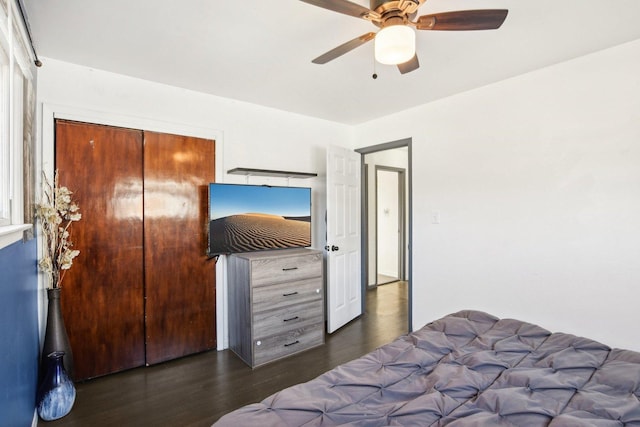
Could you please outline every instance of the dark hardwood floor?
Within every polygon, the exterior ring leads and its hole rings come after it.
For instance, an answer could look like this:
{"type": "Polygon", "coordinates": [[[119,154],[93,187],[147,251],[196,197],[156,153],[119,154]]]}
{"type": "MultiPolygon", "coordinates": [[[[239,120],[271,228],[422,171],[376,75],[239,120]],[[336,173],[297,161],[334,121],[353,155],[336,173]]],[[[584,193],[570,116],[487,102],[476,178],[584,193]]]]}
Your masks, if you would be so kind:
{"type": "Polygon", "coordinates": [[[333,334],[327,336],[325,345],[253,370],[228,350],[207,352],[148,367],[138,368],[76,384],[77,398],[71,413],[59,420],[51,422],[39,421],[38,426],[76,426],[80,427],[125,426],[199,427],[211,425],[223,415],[241,406],[260,401],[280,389],[309,380],[336,366],[361,356],[408,331],[407,304],[407,282],[397,282],[377,287],[367,292],[365,314],[333,334]]]}

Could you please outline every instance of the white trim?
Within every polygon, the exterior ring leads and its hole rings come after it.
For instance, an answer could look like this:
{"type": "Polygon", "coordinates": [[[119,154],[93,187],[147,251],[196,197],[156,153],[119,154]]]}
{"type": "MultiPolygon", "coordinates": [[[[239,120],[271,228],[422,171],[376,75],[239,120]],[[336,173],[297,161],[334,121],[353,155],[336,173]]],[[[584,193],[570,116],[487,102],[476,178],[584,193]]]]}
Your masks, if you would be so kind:
{"type": "Polygon", "coordinates": [[[217,338],[217,350],[223,350],[229,348],[228,317],[228,302],[227,257],[223,255],[219,257],[216,263],[216,316],[217,338]]]}
{"type": "MultiPolygon", "coordinates": [[[[48,176],[52,176],[54,171],[54,163],[55,119],[62,119],[151,131],[196,137],[215,140],[215,176],[216,182],[224,182],[224,134],[222,130],[184,123],[179,123],[145,117],[125,115],[113,112],[91,110],[85,108],[49,103],[42,103],[41,120],[41,145],[38,151],[40,156],[39,160],[43,170],[48,176]]],[[[222,350],[228,348],[228,329],[226,295],[227,295],[226,261],[216,263],[216,326],[217,350],[222,350]]],[[[36,178],[36,188],[42,188],[42,179],[39,174],[36,178]]],[[[38,259],[42,257],[40,237],[38,235],[38,259]]],[[[44,284],[40,276],[39,283],[39,288],[44,290],[44,284]]],[[[40,301],[39,312],[43,310],[44,301],[40,301]]]]}
{"type": "Polygon", "coordinates": [[[32,228],[32,224],[15,224],[17,225],[12,225],[0,227],[0,249],[4,248],[20,240],[22,240],[23,236],[23,232],[32,228]]]}
{"type": "Polygon", "coordinates": [[[10,84],[12,100],[10,110],[13,113],[10,118],[10,143],[12,147],[11,161],[11,215],[12,223],[16,224],[20,224],[25,220],[24,211],[24,143],[23,137],[24,121],[24,80],[20,71],[16,69],[15,64],[11,74],[10,84]]]}
{"type": "Polygon", "coordinates": [[[0,178],[0,196],[1,200],[0,221],[0,226],[4,226],[11,225],[13,219],[11,209],[11,198],[13,177],[11,171],[13,161],[12,154],[14,149],[12,140],[10,138],[10,123],[12,119],[12,100],[9,94],[10,90],[9,77],[8,77],[11,72],[9,56],[1,45],[0,48],[0,93],[7,94],[0,97],[0,170],[3,174],[0,178]]]}

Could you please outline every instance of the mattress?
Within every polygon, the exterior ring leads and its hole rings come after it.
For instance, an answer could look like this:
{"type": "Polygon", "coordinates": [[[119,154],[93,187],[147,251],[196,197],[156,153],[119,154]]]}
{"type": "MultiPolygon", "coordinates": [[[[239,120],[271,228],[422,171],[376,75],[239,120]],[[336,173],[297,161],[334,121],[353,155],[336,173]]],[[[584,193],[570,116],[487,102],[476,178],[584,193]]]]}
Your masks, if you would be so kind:
{"type": "Polygon", "coordinates": [[[534,324],[512,319],[501,319],[480,311],[462,311],[447,316],[381,347],[362,357],[335,368],[308,382],[284,389],[258,403],[245,406],[222,417],[214,426],[219,427],[234,426],[371,426],[556,426],[640,426],[640,353],[627,350],[614,349],[593,340],[563,333],[552,333],[534,324]]]}

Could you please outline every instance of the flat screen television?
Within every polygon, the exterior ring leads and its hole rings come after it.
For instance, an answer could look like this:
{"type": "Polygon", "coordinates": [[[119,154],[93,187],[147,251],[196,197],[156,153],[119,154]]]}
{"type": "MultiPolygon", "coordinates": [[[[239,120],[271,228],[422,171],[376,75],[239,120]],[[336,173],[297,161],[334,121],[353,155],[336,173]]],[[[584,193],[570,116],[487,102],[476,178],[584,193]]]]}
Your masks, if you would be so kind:
{"type": "Polygon", "coordinates": [[[287,187],[252,185],[211,183],[209,187],[209,234],[208,253],[210,257],[225,254],[266,250],[305,247],[311,246],[311,189],[303,187],[287,187]]]}

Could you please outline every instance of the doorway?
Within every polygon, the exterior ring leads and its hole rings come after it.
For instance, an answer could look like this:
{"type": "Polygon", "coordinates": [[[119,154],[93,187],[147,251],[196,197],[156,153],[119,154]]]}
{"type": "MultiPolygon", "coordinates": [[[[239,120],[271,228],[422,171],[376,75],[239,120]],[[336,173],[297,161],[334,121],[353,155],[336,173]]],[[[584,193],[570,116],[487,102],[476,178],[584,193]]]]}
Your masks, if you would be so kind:
{"type": "MultiPolygon", "coordinates": [[[[383,284],[406,280],[406,293],[407,332],[412,330],[411,241],[412,216],[411,181],[411,138],[399,140],[355,150],[361,154],[362,174],[362,281],[361,285],[363,294],[383,284]]],[[[364,312],[366,298],[362,298],[364,312]]]]}
{"type": "MultiPolygon", "coordinates": [[[[381,285],[398,281],[403,281],[405,277],[405,271],[404,267],[406,231],[405,226],[405,190],[406,184],[405,169],[385,166],[375,164],[375,235],[369,237],[376,243],[368,248],[375,250],[375,276],[370,278],[369,285],[381,285]]],[[[373,261],[371,255],[368,260],[373,261]]],[[[373,214],[369,212],[369,218],[373,214]]]]}

